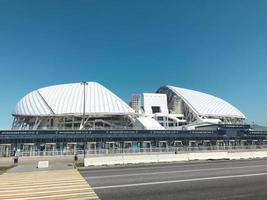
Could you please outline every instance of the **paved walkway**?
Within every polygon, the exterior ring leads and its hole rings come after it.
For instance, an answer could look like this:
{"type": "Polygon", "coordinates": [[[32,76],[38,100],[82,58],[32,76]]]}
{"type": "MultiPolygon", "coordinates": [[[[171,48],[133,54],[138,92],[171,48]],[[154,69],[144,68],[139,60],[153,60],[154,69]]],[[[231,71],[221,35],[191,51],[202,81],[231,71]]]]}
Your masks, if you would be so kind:
{"type": "MultiPolygon", "coordinates": [[[[42,157],[19,157],[19,161],[17,166],[9,170],[9,172],[22,172],[41,171],[46,170],[44,171],[53,170],[74,169],[74,157],[72,156],[44,156],[42,157]],[[49,161],[49,167],[45,169],[38,169],[37,166],[39,161],[49,161]]],[[[7,158],[0,157],[0,166],[12,166],[14,163],[14,157],[5,157],[7,158]]],[[[78,163],[79,162],[83,161],[83,157],[79,157],[78,163]]]]}
{"type": "Polygon", "coordinates": [[[19,200],[26,199],[24,200],[37,199],[99,199],[98,197],[91,187],[84,179],[77,170],[73,169],[66,169],[64,170],[35,171],[31,172],[11,172],[0,175],[0,199],[15,199],[19,200]]]}

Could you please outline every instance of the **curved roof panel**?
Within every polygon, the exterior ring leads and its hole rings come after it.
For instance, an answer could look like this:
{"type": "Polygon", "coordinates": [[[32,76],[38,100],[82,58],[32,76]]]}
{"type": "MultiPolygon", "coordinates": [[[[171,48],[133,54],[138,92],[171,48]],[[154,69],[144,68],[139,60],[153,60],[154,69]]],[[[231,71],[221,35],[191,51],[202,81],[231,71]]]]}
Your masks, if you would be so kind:
{"type": "Polygon", "coordinates": [[[171,86],[165,86],[182,98],[185,103],[187,103],[190,108],[199,115],[206,116],[219,116],[230,117],[245,118],[245,115],[241,112],[235,107],[229,103],[217,97],[205,93],[187,89],[171,86]]]}
{"type": "Polygon", "coordinates": [[[129,114],[134,112],[126,103],[113,93],[109,90],[98,83],[94,82],[87,82],[84,90],[84,85],[80,83],[75,83],[58,85],[46,87],[36,90],[28,94],[20,100],[17,104],[13,113],[13,115],[23,115],[36,116],[40,115],[44,116],[51,115],[69,115],[67,114],[79,115],[83,114],[84,104],[84,93],[85,91],[85,114],[101,114],[99,113],[107,114],[129,114]]]}

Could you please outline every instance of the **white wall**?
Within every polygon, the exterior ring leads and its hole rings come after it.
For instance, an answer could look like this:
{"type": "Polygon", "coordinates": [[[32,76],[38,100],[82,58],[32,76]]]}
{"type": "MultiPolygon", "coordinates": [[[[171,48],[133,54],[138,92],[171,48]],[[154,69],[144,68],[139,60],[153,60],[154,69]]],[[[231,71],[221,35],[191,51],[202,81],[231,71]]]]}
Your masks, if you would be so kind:
{"type": "Polygon", "coordinates": [[[151,108],[152,106],[156,106],[160,107],[161,111],[161,113],[167,114],[169,113],[167,103],[167,98],[166,94],[147,93],[146,93],[143,94],[144,98],[144,110],[146,114],[152,114],[152,110],[151,108]]]}
{"type": "Polygon", "coordinates": [[[176,154],[172,153],[162,154],[140,154],[128,155],[120,154],[112,156],[101,156],[89,157],[84,159],[84,165],[87,166],[113,165],[118,164],[128,164],[149,163],[168,162],[187,161],[200,160],[204,160],[215,159],[213,160],[228,159],[230,160],[239,159],[263,158],[267,157],[267,151],[256,151],[232,152],[234,151],[229,152],[225,151],[213,151],[212,152],[208,152],[186,153],[180,153],[176,154]]]}

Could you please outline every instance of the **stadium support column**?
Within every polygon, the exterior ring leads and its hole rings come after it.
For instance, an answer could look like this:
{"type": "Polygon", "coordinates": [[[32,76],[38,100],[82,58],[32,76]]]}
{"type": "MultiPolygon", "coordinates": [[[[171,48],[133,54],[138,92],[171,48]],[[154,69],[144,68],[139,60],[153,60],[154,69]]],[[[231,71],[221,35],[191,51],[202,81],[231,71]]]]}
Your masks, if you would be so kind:
{"type": "Polygon", "coordinates": [[[16,124],[17,120],[15,116],[13,119],[12,128],[10,129],[14,130],[16,126],[17,122],[16,124]]]}

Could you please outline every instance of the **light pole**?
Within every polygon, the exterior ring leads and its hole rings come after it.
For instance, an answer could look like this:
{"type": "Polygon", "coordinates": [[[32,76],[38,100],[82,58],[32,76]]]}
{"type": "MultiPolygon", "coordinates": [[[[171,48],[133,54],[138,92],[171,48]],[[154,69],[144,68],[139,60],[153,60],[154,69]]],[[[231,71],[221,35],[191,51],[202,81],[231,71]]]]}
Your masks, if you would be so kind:
{"type": "Polygon", "coordinates": [[[88,83],[84,81],[79,84],[83,85],[83,111],[82,124],[82,128],[84,128],[85,122],[85,114],[86,100],[86,85],[88,85],[88,83]]]}
{"type": "MultiPolygon", "coordinates": [[[[83,85],[83,110],[82,125],[82,129],[84,128],[85,124],[85,114],[86,98],[86,85],[88,85],[88,83],[84,81],[79,84],[83,85]]],[[[86,134],[83,135],[85,136],[84,143],[84,147],[83,149],[84,153],[84,157],[85,159],[86,151],[86,134]]]]}

